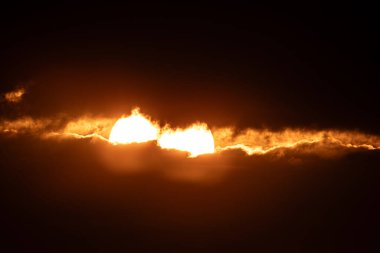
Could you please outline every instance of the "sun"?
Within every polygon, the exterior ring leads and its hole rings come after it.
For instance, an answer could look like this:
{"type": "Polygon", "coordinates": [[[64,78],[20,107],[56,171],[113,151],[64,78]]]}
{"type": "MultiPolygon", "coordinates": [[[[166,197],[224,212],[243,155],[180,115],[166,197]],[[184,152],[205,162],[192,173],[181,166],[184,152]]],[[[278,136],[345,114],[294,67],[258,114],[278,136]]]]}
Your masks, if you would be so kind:
{"type": "Polygon", "coordinates": [[[109,136],[109,142],[116,144],[121,144],[140,143],[150,141],[157,140],[159,133],[159,129],[158,125],[154,123],[149,119],[141,114],[140,113],[138,107],[137,109],[132,110],[132,114],[128,117],[123,117],[118,120],[113,127],[109,136]]]}
{"type": "Polygon", "coordinates": [[[126,117],[122,117],[116,121],[110,133],[108,140],[111,143],[115,145],[122,144],[141,143],[151,141],[155,141],[160,148],[165,149],[172,149],[189,153],[189,157],[196,157],[203,154],[215,153],[215,147],[213,134],[205,123],[196,123],[185,129],[173,129],[168,126],[161,129],[158,123],[151,120],[149,116],[146,116],[140,113],[139,108],[137,108],[132,110],[131,116],[126,117]]]}
{"type": "Polygon", "coordinates": [[[158,140],[158,144],[161,148],[168,149],[174,149],[187,152],[191,155],[188,157],[196,157],[200,155],[205,154],[215,153],[215,148],[214,139],[211,130],[210,131],[205,123],[197,123],[185,129],[175,129],[177,130],[168,129],[163,131],[158,140]]]}

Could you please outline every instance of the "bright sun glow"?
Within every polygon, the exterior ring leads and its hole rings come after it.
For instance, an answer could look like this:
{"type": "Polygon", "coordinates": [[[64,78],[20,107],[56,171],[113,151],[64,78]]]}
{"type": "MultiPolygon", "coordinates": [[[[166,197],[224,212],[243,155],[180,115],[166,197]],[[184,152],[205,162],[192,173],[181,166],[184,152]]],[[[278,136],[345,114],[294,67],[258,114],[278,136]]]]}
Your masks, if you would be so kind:
{"type": "Polygon", "coordinates": [[[183,130],[181,129],[173,130],[169,129],[163,131],[158,141],[158,145],[162,148],[167,149],[174,149],[182,151],[190,152],[190,157],[194,157],[198,156],[202,154],[214,153],[215,151],[214,139],[212,133],[208,128],[206,124],[199,123],[191,126],[183,130]]]}
{"type": "Polygon", "coordinates": [[[159,132],[159,127],[154,123],[150,121],[150,120],[139,113],[139,109],[134,109],[131,116],[127,117],[120,118],[115,124],[112,129],[109,137],[109,141],[114,144],[119,144],[140,143],[155,140],[157,140],[159,132]]]}
{"type": "Polygon", "coordinates": [[[129,117],[121,117],[114,125],[109,136],[109,142],[116,144],[120,144],[139,143],[156,140],[158,145],[159,146],[164,149],[174,149],[190,153],[189,157],[196,157],[202,154],[215,153],[215,147],[213,135],[208,127],[205,123],[197,123],[185,129],[178,129],[174,130],[167,127],[161,130],[158,124],[141,114],[140,114],[139,109],[134,109],[129,117]]]}

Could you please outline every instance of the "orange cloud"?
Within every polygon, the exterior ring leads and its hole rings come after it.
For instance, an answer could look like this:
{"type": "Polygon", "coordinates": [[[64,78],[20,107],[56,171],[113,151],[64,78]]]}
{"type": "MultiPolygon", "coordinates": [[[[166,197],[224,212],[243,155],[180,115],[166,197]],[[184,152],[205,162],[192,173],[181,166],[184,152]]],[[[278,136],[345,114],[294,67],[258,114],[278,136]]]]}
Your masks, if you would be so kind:
{"type": "Polygon", "coordinates": [[[4,94],[4,98],[7,102],[12,103],[17,103],[21,101],[23,97],[26,92],[25,88],[19,88],[12,91],[10,91],[4,94]]]}

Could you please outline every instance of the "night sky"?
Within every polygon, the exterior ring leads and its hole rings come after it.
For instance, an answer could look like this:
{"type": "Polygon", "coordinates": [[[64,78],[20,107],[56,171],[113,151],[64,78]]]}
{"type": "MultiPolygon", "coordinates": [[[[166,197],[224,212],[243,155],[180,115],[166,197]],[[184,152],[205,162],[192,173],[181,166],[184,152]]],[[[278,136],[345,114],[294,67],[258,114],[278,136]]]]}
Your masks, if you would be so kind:
{"type": "MultiPolygon", "coordinates": [[[[0,94],[24,87],[26,92],[21,103],[8,103],[2,100],[0,106],[0,120],[11,120],[26,116],[34,118],[78,118],[88,114],[94,117],[119,117],[137,106],[153,118],[181,127],[197,121],[206,122],[211,128],[229,126],[239,129],[251,128],[278,131],[289,128],[315,130],[357,131],[375,136],[380,136],[379,97],[374,73],[375,29],[370,7],[364,8],[346,3],[342,5],[279,6],[273,7],[234,4],[164,5],[61,4],[21,4],[2,8],[0,16],[0,94]]],[[[380,151],[362,149],[329,158],[293,149],[276,154],[249,156],[233,151],[192,160],[163,151],[148,143],[112,150],[104,143],[82,139],[54,141],[41,139],[31,133],[11,136],[0,134],[0,214],[3,246],[12,252],[37,250],[41,252],[212,252],[366,252],[375,244],[379,210],[378,195],[380,151]],[[199,170],[216,171],[215,180],[189,181],[163,176],[168,171],[199,170]],[[109,170],[103,161],[109,159],[147,160],[141,171],[125,172],[109,170]]]]}

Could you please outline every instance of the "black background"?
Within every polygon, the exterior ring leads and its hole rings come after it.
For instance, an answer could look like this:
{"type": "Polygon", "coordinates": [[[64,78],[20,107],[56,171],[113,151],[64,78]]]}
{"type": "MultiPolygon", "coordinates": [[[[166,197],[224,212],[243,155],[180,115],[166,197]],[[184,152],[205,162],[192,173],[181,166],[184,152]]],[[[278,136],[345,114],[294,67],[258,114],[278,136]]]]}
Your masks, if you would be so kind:
{"type": "MultiPolygon", "coordinates": [[[[280,129],[290,127],[313,129],[347,129],[379,134],[378,95],[374,78],[375,27],[371,8],[345,4],[334,6],[311,5],[279,6],[274,7],[224,4],[190,6],[86,4],[26,4],[17,6],[1,8],[0,79],[2,93],[20,85],[28,87],[24,101],[18,105],[1,104],[2,116],[8,118],[30,115],[36,117],[48,117],[63,113],[74,116],[92,114],[118,117],[137,105],[154,118],[177,125],[184,125],[200,120],[210,125],[280,129]]],[[[272,251],[362,251],[370,247],[378,209],[376,201],[379,160],[378,152],[365,151],[337,160],[310,158],[300,167],[289,165],[285,159],[273,161],[265,158],[235,158],[243,161],[224,180],[211,186],[167,180],[155,174],[120,175],[109,172],[93,159],[94,151],[88,143],[74,142],[65,143],[45,142],[27,136],[20,138],[2,138],[1,155],[2,215],[7,244],[17,250],[40,249],[48,251],[114,251],[125,249],[144,251],[241,251],[248,248],[272,251]]]]}
{"type": "Polygon", "coordinates": [[[139,105],[148,113],[158,119],[180,124],[203,120],[213,125],[235,125],[274,128],[295,127],[359,129],[370,132],[378,132],[378,99],[374,72],[375,36],[374,20],[369,7],[342,5],[279,6],[275,8],[226,4],[190,6],[153,5],[139,6],[97,4],[33,5],[3,10],[2,21],[1,60],[2,82],[8,90],[19,84],[35,83],[29,94],[34,108],[27,113],[38,115],[52,114],[64,111],[81,114],[87,112],[96,113],[117,114],[129,112],[131,106],[139,105]]]}

